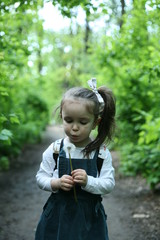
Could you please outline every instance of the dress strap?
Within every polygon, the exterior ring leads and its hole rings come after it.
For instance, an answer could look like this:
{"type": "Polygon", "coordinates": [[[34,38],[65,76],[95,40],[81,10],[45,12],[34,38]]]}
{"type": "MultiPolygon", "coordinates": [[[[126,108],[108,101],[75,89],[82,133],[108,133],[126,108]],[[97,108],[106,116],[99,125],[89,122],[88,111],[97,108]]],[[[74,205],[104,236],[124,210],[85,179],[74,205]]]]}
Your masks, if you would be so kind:
{"type": "Polygon", "coordinates": [[[99,149],[99,151],[97,159],[97,165],[98,173],[100,176],[100,173],[104,160],[106,157],[106,146],[104,143],[99,149]]]}
{"type": "Polygon", "coordinates": [[[100,173],[103,163],[104,159],[103,159],[99,157],[97,157],[97,165],[98,175],[100,175],[100,173]]]}

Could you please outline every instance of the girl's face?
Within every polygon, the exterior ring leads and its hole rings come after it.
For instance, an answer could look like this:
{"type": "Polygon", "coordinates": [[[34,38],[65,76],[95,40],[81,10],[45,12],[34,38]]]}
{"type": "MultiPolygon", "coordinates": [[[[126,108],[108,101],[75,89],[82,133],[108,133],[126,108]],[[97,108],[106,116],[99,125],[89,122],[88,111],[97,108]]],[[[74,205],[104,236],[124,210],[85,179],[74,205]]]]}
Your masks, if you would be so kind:
{"type": "MultiPolygon", "coordinates": [[[[95,119],[94,114],[87,110],[88,108],[88,104],[86,104],[86,100],[82,99],[78,99],[70,98],[69,99],[65,99],[63,104],[62,107],[62,118],[63,122],[64,130],[66,134],[69,138],[70,142],[74,144],[78,147],[85,147],[90,141],[90,135],[91,131],[95,128],[96,124],[95,123],[95,119]]],[[[91,107],[93,107],[92,102],[90,103],[91,107]]]]}

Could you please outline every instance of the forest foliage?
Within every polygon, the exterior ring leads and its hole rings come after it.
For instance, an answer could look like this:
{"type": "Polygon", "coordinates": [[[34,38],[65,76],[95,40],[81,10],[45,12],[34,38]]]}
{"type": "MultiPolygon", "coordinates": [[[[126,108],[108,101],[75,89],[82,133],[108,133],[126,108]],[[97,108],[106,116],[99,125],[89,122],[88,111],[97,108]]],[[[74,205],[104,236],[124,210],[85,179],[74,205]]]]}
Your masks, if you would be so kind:
{"type": "Polygon", "coordinates": [[[126,174],[131,175],[141,174],[153,190],[160,181],[160,79],[160,46],[159,42],[160,36],[160,1],[134,0],[127,4],[125,0],[117,1],[77,1],[57,0],[52,3],[59,8],[63,15],[71,19],[70,27],[57,32],[43,28],[43,19],[39,16],[39,11],[46,2],[42,0],[34,1],[29,0],[23,1],[15,1],[3,0],[0,4],[0,88],[0,168],[7,170],[12,158],[18,155],[25,144],[40,141],[42,133],[49,122],[53,121],[53,111],[58,105],[64,91],[68,88],[77,85],[87,86],[86,82],[93,76],[98,79],[98,86],[105,85],[112,89],[116,97],[117,111],[117,129],[113,147],[119,151],[121,156],[121,171],[126,174]],[[76,19],[79,7],[84,10],[86,18],[84,25],[80,25],[76,19]],[[103,18],[104,27],[95,28],[96,23],[103,18]]]}

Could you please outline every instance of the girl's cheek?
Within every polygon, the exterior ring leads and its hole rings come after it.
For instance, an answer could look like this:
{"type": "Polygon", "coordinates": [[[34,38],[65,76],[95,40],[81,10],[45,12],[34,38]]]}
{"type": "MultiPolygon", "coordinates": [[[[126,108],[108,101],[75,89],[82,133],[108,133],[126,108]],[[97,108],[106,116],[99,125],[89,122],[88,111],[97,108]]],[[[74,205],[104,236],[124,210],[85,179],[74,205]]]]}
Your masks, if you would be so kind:
{"type": "Polygon", "coordinates": [[[64,128],[65,133],[68,133],[70,129],[69,126],[65,125],[64,128]]]}
{"type": "Polygon", "coordinates": [[[65,122],[63,122],[63,126],[66,130],[68,128],[68,124],[65,122]]]}

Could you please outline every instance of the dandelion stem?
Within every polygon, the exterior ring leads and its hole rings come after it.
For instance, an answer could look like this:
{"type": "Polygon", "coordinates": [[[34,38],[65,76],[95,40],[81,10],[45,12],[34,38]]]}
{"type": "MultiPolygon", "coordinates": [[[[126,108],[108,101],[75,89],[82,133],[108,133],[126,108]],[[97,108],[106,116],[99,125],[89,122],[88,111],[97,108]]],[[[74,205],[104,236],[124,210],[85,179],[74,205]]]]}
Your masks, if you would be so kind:
{"type": "MultiPolygon", "coordinates": [[[[76,193],[75,184],[73,187],[74,194],[74,198],[76,203],[78,202],[76,193]]],[[[72,173],[73,169],[71,157],[70,152],[69,153],[69,157],[70,163],[71,171],[72,173]]]]}

